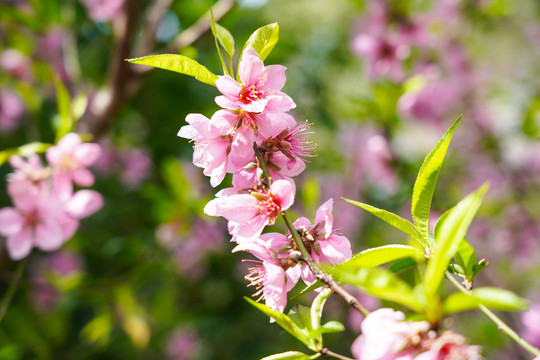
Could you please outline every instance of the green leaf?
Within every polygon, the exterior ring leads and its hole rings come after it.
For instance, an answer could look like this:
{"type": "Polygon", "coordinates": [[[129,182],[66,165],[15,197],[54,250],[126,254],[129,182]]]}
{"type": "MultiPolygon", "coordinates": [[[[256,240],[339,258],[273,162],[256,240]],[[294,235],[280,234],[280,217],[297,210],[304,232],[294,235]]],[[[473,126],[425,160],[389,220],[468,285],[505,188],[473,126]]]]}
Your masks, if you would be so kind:
{"type": "Polygon", "coordinates": [[[343,324],[337,321],[329,321],[315,330],[315,335],[326,333],[334,333],[341,332],[345,330],[345,328],[343,324]]]}
{"type": "Polygon", "coordinates": [[[33,154],[37,154],[45,152],[52,145],[50,144],[38,142],[33,142],[26,144],[17,148],[7,149],[0,152],[0,165],[2,165],[9,160],[12,155],[19,155],[25,157],[27,157],[33,154]]]}
{"type": "Polygon", "coordinates": [[[295,298],[309,293],[316,289],[326,285],[322,282],[318,280],[313,283],[305,288],[297,294],[291,297],[291,299],[294,299],[295,298]]]}
{"type": "MultiPolygon", "coordinates": [[[[222,53],[218,43],[219,36],[218,32],[216,28],[216,24],[214,19],[212,10],[210,10],[211,16],[211,23],[210,21],[211,26],[211,30],[215,40],[215,45],[218,52],[218,55],[220,59],[224,73],[225,75],[229,74],[227,67],[224,61],[222,53]]],[[[220,40],[219,40],[220,43],[222,41],[220,40]]]]}
{"type": "Polygon", "coordinates": [[[55,142],[57,142],[66,134],[70,132],[73,128],[74,124],[72,120],[70,105],[71,105],[71,98],[68,91],[64,85],[58,77],[54,77],[56,87],[56,91],[57,107],[59,117],[57,122],[53,122],[56,132],[55,142]]]}
{"type": "Polygon", "coordinates": [[[474,269],[477,264],[477,258],[474,249],[466,240],[462,240],[459,245],[456,253],[454,258],[463,271],[464,276],[471,282],[475,276],[474,269]]]}
{"type": "Polygon", "coordinates": [[[418,230],[412,223],[396,214],[360,202],[343,198],[346,201],[352,204],[360,207],[383,220],[384,221],[409,235],[424,244],[427,244],[422,235],[418,230]]]}
{"type": "Polygon", "coordinates": [[[342,267],[344,264],[332,267],[324,267],[327,271],[343,282],[356,286],[368,293],[379,298],[395,302],[408,307],[416,311],[421,311],[422,307],[416,298],[410,285],[387,270],[379,268],[354,268],[342,267]]]}
{"type": "Polygon", "coordinates": [[[482,287],[473,290],[468,293],[459,292],[453,293],[447,297],[443,304],[443,312],[445,315],[463,311],[475,309],[481,304],[491,309],[503,311],[524,311],[529,305],[528,301],[522,298],[510,291],[493,287],[482,287]]]}
{"type": "MultiPolygon", "coordinates": [[[[320,327],[320,322],[322,315],[323,309],[326,301],[332,292],[332,290],[328,288],[324,288],[314,300],[311,307],[310,311],[311,323],[311,331],[318,331],[320,327]]],[[[322,347],[322,338],[320,335],[316,336],[316,340],[322,347]]]]}
{"type": "Polygon", "coordinates": [[[368,249],[354,255],[352,258],[341,265],[344,268],[349,268],[353,271],[359,268],[372,268],[386,263],[405,258],[422,258],[425,256],[419,250],[411,246],[406,245],[392,244],[394,245],[389,245],[368,249]]]}
{"type": "Polygon", "coordinates": [[[217,39],[228,55],[229,59],[232,60],[232,58],[235,52],[235,43],[234,39],[232,35],[226,28],[222,26],[217,23],[215,23],[215,27],[217,38],[217,39]]]}
{"type": "Polygon", "coordinates": [[[259,28],[252,34],[243,46],[243,50],[248,46],[252,46],[259,55],[263,62],[270,53],[276,44],[279,38],[279,23],[275,23],[269,24],[259,28]]]}
{"type": "Polygon", "coordinates": [[[415,259],[411,258],[405,258],[397,261],[389,267],[389,271],[392,273],[396,273],[403,270],[413,266],[417,265],[417,261],[415,259]]]}
{"type": "Polygon", "coordinates": [[[184,56],[176,54],[163,54],[161,55],[154,55],[131,59],[126,60],[132,63],[151,66],[184,74],[191,76],[204,83],[215,86],[215,82],[219,77],[208,70],[208,69],[194,60],[184,56]]]}
{"type": "Polygon", "coordinates": [[[441,216],[435,228],[435,242],[432,256],[428,262],[424,279],[425,288],[428,294],[432,295],[437,293],[443,278],[451,259],[457,252],[461,241],[465,238],[466,232],[472,221],[481,203],[483,197],[489,187],[485,183],[482,187],[467,196],[451,209],[441,216]]]}
{"type": "Polygon", "coordinates": [[[263,304],[258,303],[246,297],[244,297],[245,300],[265,314],[270,317],[274,319],[282,328],[288,332],[297,339],[303,343],[310,349],[314,351],[318,351],[314,343],[306,331],[301,329],[290,317],[284,314],[270,308],[263,304]]]}
{"type": "Polygon", "coordinates": [[[319,353],[312,355],[308,355],[301,352],[295,351],[287,351],[287,352],[276,354],[266,357],[260,360],[310,360],[315,359],[321,356],[321,354],[319,353]]]}
{"type": "Polygon", "coordinates": [[[76,123],[85,112],[88,104],[88,99],[85,93],[79,93],[73,100],[70,107],[70,114],[73,121],[73,125],[74,127],[76,123]]]}
{"type": "Polygon", "coordinates": [[[412,216],[416,227],[427,242],[429,239],[429,224],[428,224],[432,198],[437,179],[445,157],[446,152],[454,132],[461,119],[460,116],[454,123],[424,160],[420,170],[413,189],[412,202],[412,216]]]}

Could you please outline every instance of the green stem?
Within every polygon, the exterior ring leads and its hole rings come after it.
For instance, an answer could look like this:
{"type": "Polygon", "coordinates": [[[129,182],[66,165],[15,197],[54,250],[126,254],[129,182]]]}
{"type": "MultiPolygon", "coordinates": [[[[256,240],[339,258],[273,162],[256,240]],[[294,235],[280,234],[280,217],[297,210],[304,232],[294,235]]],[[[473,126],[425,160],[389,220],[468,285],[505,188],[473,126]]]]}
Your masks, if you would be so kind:
{"type": "Polygon", "coordinates": [[[7,312],[9,306],[17,288],[23,273],[27,261],[27,257],[24,260],[20,262],[16,270],[15,279],[11,283],[9,287],[0,304],[0,324],[5,316],[7,312]]]}
{"type": "MultiPolygon", "coordinates": [[[[300,236],[296,230],[293,223],[289,217],[286,211],[282,211],[281,215],[289,231],[292,236],[297,248],[301,252],[303,260],[304,260],[316,278],[318,280],[328,285],[333,292],[340,296],[351,306],[365,316],[369,315],[369,311],[360,303],[357,298],[353,296],[344,289],[333,279],[331,275],[325,272],[316,265],[306,248],[300,236]]],[[[263,155],[254,142],[253,146],[257,160],[262,171],[267,185],[270,185],[272,180],[263,155]]]]}
{"type": "MultiPolygon", "coordinates": [[[[536,356],[540,356],[540,350],[536,348],[530,344],[522,338],[512,329],[506,324],[488,308],[481,303],[478,308],[497,325],[500,331],[504,332],[508,336],[520,345],[526,350],[530,353],[536,356]]],[[[466,294],[470,294],[471,292],[463,287],[448,271],[445,276],[461,291],[466,294]]]]}

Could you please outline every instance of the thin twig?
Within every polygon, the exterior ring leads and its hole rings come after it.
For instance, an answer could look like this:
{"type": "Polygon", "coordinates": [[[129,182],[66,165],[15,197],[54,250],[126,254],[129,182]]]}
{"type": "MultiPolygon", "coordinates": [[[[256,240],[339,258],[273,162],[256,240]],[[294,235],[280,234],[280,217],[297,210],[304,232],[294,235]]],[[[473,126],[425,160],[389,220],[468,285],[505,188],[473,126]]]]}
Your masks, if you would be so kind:
{"type": "Polygon", "coordinates": [[[18,286],[27,262],[27,258],[26,258],[20,262],[17,267],[14,280],[11,283],[9,287],[0,304],[0,324],[5,316],[7,312],[9,306],[18,286]]]}
{"type": "Polygon", "coordinates": [[[355,360],[355,359],[335,353],[326,348],[324,348],[320,350],[319,353],[327,357],[331,356],[332,357],[342,360],[355,360]]]}
{"type": "MultiPolygon", "coordinates": [[[[369,311],[360,303],[357,298],[353,296],[344,289],[335,281],[331,275],[326,273],[316,265],[306,248],[300,236],[296,230],[293,223],[289,217],[286,211],[282,211],[281,215],[299,251],[301,252],[303,259],[310,269],[316,278],[318,280],[329,286],[332,291],[341,297],[352,307],[365,316],[369,315],[369,311]]],[[[270,184],[271,180],[267,165],[261,152],[254,143],[254,149],[256,157],[268,184],[270,184]]]]}
{"type": "MultiPolygon", "coordinates": [[[[490,310],[484,305],[480,304],[479,309],[487,316],[497,325],[499,329],[530,353],[536,356],[540,356],[540,350],[534,347],[521,337],[512,329],[490,310]]],[[[471,292],[463,287],[449,272],[446,272],[446,277],[461,291],[466,294],[470,294],[471,292]]]]}

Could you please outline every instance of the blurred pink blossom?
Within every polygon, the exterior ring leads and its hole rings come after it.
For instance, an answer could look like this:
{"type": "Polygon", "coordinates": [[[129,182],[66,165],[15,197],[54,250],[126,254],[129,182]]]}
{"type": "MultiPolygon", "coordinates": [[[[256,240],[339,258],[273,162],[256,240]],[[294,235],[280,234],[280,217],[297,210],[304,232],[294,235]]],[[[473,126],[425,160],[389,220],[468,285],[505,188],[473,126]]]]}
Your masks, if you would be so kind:
{"type": "Polygon", "coordinates": [[[540,303],[534,303],[528,310],[522,313],[521,317],[521,321],[523,325],[521,332],[522,337],[534,346],[540,349],[540,303]]]}
{"type": "Polygon", "coordinates": [[[32,81],[33,78],[31,65],[32,66],[30,59],[25,55],[17,50],[13,49],[3,49],[0,58],[0,65],[5,72],[15,77],[28,82],[32,81]]]}
{"type": "Polygon", "coordinates": [[[194,360],[199,358],[201,350],[201,345],[196,333],[189,329],[178,329],[173,332],[169,338],[166,349],[167,359],[170,360],[194,360]]]}
{"type": "Polygon", "coordinates": [[[93,20],[97,22],[105,22],[113,19],[118,16],[121,12],[123,5],[124,7],[125,0],[81,0],[87,9],[89,17],[93,20]]]}
{"type": "Polygon", "coordinates": [[[123,166],[123,170],[121,174],[121,181],[127,186],[131,188],[135,188],[144,180],[148,177],[151,169],[152,161],[149,155],[149,152],[143,149],[137,148],[132,148],[120,154],[120,158],[123,166]]]}
{"type": "Polygon", "coordinates": [[[21,116],[22,116],[25,110],[24,104],[20,97],[16,94],[9,90],[4,89],[0,89],[0,132],[10,132],[16,128],[19,125],[21,116]]]}

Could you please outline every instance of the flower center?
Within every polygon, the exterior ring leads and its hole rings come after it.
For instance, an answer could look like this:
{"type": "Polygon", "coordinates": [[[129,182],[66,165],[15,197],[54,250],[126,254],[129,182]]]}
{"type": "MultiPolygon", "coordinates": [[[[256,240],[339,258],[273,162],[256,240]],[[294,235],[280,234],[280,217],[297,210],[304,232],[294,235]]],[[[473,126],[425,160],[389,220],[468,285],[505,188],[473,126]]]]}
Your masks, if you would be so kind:
{"type": "Polygon", "coordinates": [[[243,90],[240,95],[239,100],[245,104],[246,104],[263,99],[266,97],[266,93],[264,90],[260,89],[260,84],[256,84],[243,89],[243,90]]]}

